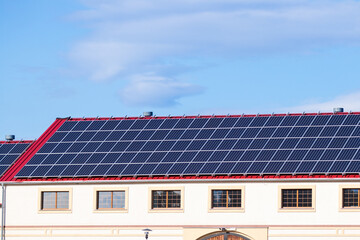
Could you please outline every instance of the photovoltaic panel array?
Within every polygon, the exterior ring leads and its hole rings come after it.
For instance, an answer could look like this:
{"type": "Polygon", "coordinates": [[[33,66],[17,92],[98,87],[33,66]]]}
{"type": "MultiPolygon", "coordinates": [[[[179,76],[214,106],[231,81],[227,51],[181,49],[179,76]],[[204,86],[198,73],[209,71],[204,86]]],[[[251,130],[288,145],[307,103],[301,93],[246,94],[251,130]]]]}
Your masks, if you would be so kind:
{"type": "Polygon", "coordinates": [[[30,144],[31,143],[26,143],[18,142],[14,143],[8,142],[0,143],[0,176],[2,176],[6,171],[17,159],[27,148],[30,144]]]}
{"type": "Polygon", "coordinates": [[[31,159],[16,176],[18,178],[69,177],[124,176],[185,175],[285,174],[343,174],[360,172],[360,115],[354,114],[345,115],[320,115],[233,117],[189,118],[142,119],[104,120],[69,120],[64,123],[31,159]]]}

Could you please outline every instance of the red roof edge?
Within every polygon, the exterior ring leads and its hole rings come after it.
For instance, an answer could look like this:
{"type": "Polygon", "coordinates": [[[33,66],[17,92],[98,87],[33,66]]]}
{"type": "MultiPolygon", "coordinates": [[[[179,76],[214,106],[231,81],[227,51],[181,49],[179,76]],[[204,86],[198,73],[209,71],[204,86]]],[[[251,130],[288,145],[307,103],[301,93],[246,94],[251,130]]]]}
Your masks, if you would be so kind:
{"type": "Polygon", "coordinates": [[[9,181],[13,180],[14,177],[22,168],[35,154],[45,143],[55,132],[66,120],[67,119],[56,119],[54,123],[40,136],[40,138],[35,141],[18,159],[6,172],[0,179],[0,181],[9,181]]]}

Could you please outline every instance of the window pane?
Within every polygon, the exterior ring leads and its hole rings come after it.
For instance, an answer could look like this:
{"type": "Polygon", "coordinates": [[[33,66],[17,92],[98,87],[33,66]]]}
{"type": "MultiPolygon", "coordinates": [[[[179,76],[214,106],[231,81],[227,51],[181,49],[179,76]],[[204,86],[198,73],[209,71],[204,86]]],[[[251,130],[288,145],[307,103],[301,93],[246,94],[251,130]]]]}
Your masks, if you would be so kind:
{"type": "Polygon", "coordinates": [[[98,207],[99,209],[104,208],[111,208],[111,192],[98,192],[98,207]]]}
{"type": "Polygon", "coordinates": [[[312,207],[312,189],[283,189],[282,192],[282,208],[293,207],[300,207],[298,208],[305,207],[312,207]]]}
{"type": "Polygon", "coordinates": [[[212,208],[240,208],[241,206],[241,190],[212,190],[212,208]]]}
{"type": "Polygon", "coordinates": [[[181,191],[177,191],[167,190],[165,191],[152,191],[152,208],[180,208],[181,206],[181,191]]]}
{"type": "Polygon", "coordinates": [[[114,192],[113,193],[113,208],[120,208],[124,209],[125,207],[125,191],[116,191],[114,192]]]}
{"type": "Polygon", "coordinates": [[[343,189],[343,207],[359,207],[359,189],[343,189]]]}
{"type": "Polygon", "coordinates": [[[57,192],[57,208],[62,209],[69,209],[69,192],[57,192]]]}
{"type": "Polygon", "coordinates": [[[42,209],[54,209],[56,208],[55,201],[56,196],[56,192],[43,192],[42,195],[42,209]]]}

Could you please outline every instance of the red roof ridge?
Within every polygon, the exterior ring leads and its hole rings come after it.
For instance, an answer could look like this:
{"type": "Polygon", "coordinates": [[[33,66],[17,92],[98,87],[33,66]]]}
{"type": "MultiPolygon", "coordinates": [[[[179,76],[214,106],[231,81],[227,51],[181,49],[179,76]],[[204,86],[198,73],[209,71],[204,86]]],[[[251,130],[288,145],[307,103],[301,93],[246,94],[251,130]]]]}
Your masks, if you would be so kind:
{"type": "Polygon", "coordinates": [[[191,115],[185,116],[187,115],[181,116],[157,116],[147,117],[143,116],[131,117],[126,116],[124,117],[93,117],[73,118],[69,117],[65,118],[59,118],[57,119],[72,121],[83,121],[106,120],[125,120],[148,119],[169,119],[192,118],[213,118],[236,117],[256,117],[283,116],[303,116],[326,115],[360,115],[360,112],[325,112],[311,113],[307,113],[303,112],[305,113],[290,113],[256,114],[251,114],[229,115],[191,115]]]}
{"type": "Polygon", "coordinates": [[[0,181],[9,181],[13,180],[14,177],[22,168],[35,154],[55,132],[65,121],[65,119],[56,119],[56,120],[40,137],[40,138],[33,142],[30,146],[16,161],[5,173],[0,179],[0,181]]]}

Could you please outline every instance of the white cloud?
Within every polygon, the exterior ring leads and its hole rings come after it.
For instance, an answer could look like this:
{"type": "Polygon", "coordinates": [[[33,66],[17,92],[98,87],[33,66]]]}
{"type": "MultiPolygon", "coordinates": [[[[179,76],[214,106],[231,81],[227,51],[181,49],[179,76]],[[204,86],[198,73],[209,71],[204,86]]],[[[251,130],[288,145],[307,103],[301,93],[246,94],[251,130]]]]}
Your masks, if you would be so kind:
{"type": "MultiPolygon", "coordinates": [[[[290,51],[307,53],[317,47],[322,47],[331,45],[358,44],[360,39],[360,1],[337,1],[327,0],[317,1],[297,0],[291,1],[237,0],[159,0],[155,1],[141,0],[125,0],[121,1],[99,0],[82,0],[82,4],[88,9],[74,13],[72,20],[85,22],[91,29],[91,35],[77,42],[73,47],[69,55],[77,70],[95,81],[103,81],[111,79],[120,79],[136,74],[151,72],[166,79],[176,77],[176,68],[185,69],[190,63],[189,59],[201,59],[206,66],[208,59],[219,59],[240,57],[249,54],[263,54],[274,52],[278,53],[290,51]],[[173,59],[182,59],[174,63],[169,63],[173,59]]],[[[127,87],[136,89],[133,84],[127,87]]],[[[186,91],[181,92],[186,95],[186,91]]]]}
{"type": "Polygon", "coordinates": [[[338,96],[331,100],[327,101],[314,101],[298,106],[287,108],[286,111],[293,112],[332,112],[334,108],[339,107],[343,107],[346,112],[351,111],[360,111],[360,91],[349,94],[338,96]]]}
{"type": "Polygon", "coordinates": [[[201,93],[204,89],[199,86],[187,83],[177,81],[173,79],[167,78],[151,75],[144,75],[140,76],[133,76],[130,84],[120,91],[120,95],[122,99],[125,103],[130,105],[151,106],[166,106],[173,105],[177,104],[179,99],[183,97],[201,93]]]}

